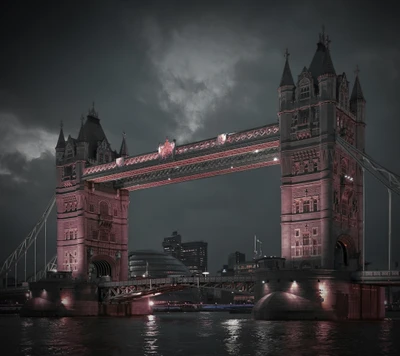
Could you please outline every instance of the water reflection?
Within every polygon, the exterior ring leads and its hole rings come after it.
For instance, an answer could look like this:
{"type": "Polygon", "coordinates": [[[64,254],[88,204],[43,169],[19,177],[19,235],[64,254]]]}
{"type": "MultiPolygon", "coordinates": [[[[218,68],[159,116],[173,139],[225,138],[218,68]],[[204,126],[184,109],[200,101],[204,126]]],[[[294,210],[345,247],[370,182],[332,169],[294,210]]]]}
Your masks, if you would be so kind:
{"type": "Polygon", "coordinates": [[[390,320],[385,320],[385,321],[381,323],[381,325],[379,337],[379,344],[381,349],[385,354],[389,354],[391,352],[389,351],[393,349],[393,339],[394,335],[392,334],[393,332],[393,322],[390,320]]]}
{"type": "Polygon", "coordinates": [[[296,356],[371,355],[375,356],[386,355],[400,355],[400,321],[364,322],[279,321],[254,321],[250,316],[232,315],[225,313],[174,313],[140,318],[63,318],[57,319],[35,318],[0,318],[0,335],[3,347],[0,354],[10,356],[59,356],[63,355],[92,356],[130,356],[134,355],[193,356],[215,355],[296,356]]]}
{"type": "Polygon", "coordinates": [[[144,337],[143,343],[144,355],[158,355],[158,346],[157,344],[159,332],[159,326],[156,317],[153,315],[149,315],[145,324],[144,337]]]}
{"type": "Polygon", "coordinates": [[[213,322],[212,313],[208,312],[209,313],[200,313],[199,317],[198,332],[199,333],[197,333],[199,337],[208,337],[212,336],[213,332],[213,322]]]}
{"type": "Polygon", "coordinates": [[[240,348],[241,344],[239,340],[242,323],[246,320],[234,319],[229,319],[231,320],[224,321],[222,324],[229,336],[224,338],[224,342],[226,349],[230,355],[238,355],[240,351],[240,348]]]}

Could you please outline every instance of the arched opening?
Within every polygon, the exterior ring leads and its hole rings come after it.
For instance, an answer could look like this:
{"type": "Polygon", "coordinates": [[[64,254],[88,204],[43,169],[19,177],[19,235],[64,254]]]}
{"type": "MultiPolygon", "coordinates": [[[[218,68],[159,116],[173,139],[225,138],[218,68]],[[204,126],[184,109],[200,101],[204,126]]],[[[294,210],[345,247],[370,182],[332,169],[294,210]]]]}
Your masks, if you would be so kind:
{"type": "Polygon", "coordinates": [[[101,279],[108,279],[112,280],[113,274],[113,264],[108,261],[105,259],[97,258],[93,260],[92,260],[89,265],[89,279],[93,281],[101,279]]]}
{"type": "Polygon", "coordinates": [[[348,266],[348,253],[347,249],[345,245],[342,241],[338,240],[336,244],[335,249],[335,253],[334,268],[339,270],[344,268],[348,266]]]}

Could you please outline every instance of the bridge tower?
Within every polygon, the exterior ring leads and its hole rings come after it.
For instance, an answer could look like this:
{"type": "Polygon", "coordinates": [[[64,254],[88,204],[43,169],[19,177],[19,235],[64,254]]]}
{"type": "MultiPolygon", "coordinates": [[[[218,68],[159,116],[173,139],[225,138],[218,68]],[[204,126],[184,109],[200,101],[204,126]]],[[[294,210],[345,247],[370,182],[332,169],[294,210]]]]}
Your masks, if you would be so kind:
{"type": "Polygon", "coordinates": [[[362,261],[363,211],[363,173],[354,161],[336,144],[335,137],[340,136],[360,150],[364,150],[365,140],[365,102],[357,72],[351,96],[349,93],[349,83],[345,73],[337,75],[332,60],[329,45],[329,37],[322,33],[319,37],[316,51],[309,67],[304,67],[295,83],[292,76],[289,64],[289,54],[286,50],[286,60],[280,85],[278,90],[279,100],[279,116],[281,137],[281,229],[282,257],[286,258],[288,265],[293,268],[321,268],[353,271],[361,268],[362,261]]]}
{"type": "Polygon", "coordinates": [[[57,174],[56,195],[57,217],[57,258],[59,271],[71,271],[74,278],[85,280],[94,280],[99,277],[110,276],[113,281],[126,280],[128,271],[128,217],[129,191],[115,189],[112,184],[95,184],[84,181],[82,177],[84,168],[88,166],[103,163],[111,162],[117,158],[128,154],[124,136],[120,152],[113,151],[102,128],[98,114],[93,107],[88,114],[86,120],[82,117],[80,130],[77,139],[70,136],[65,140],[62,124],[56,148],[56,166],[57,174]]]}

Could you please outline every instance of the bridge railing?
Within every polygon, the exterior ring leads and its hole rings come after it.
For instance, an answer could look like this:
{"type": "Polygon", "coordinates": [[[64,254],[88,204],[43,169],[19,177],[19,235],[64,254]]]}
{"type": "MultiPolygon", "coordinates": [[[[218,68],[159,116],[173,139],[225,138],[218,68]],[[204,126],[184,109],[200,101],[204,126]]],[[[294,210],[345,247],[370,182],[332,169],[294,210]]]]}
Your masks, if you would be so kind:
{"type": "Polygon", "coordinates": [[[400,271],[395,271],[391,270],[393,271],[362,271],[356,272],[352,275],[361,279],[363,277],[400,277],[400,271]]]}

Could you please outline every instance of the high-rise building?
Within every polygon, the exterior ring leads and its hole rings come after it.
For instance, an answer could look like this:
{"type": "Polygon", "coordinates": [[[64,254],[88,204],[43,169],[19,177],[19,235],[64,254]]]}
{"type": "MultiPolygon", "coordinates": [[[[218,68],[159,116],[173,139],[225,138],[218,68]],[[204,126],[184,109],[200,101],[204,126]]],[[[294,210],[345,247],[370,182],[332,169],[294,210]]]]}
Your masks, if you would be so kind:
{"type": "Polygon", "coordinates": [[[207,271],[207,255],[208,255],[207,251],[208,243],[201,241],[196,241],[194,242],[187,242],[181,244],[181,260],[188,269],[194,274],[200,274],[207,271]]]}
{"type": "Polygon", "coordinates": [[[169,237],[164,238],[162,245],[164,252],[165,253],[179,259],[181,258],[181,240],[182,240],[181,236],[177,231],[173,231],[171,236],[169,237]]]}
{"type": "Polygon", "coordinates": [[[237,251],[230,254],[229,253],[228,260],[228,268],[230,269],[234,269],[234,266],[243,262],[245,262],[245,254],[238,251],[237,251]]]}

